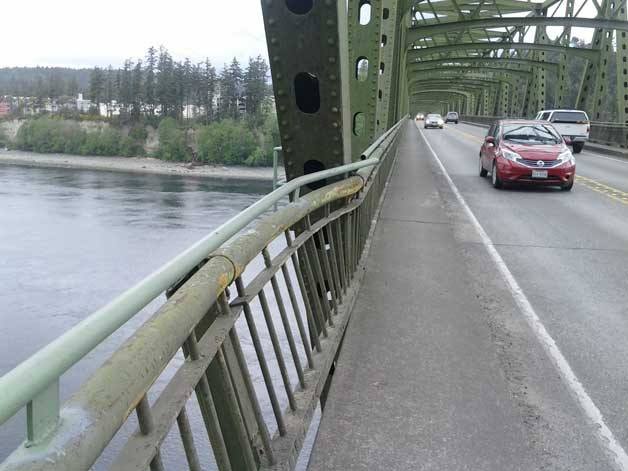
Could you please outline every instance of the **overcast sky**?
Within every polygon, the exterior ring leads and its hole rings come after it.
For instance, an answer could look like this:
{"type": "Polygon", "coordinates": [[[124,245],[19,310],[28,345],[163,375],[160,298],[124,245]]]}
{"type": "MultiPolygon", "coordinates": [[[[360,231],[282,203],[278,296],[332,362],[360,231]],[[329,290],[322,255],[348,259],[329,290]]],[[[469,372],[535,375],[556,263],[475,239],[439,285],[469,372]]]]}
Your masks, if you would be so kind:
{"type": "Polygon", "coordinates": [[[187,57],[199,62],[208,56],[219,68],[235,56],[243,62],[259,54],[268,57],[259,0],[109,0],[105,1],[65,0],[0,0],[2,4],[1,14],[0,67],[15,66],[66,66],[71,67],[120,66],[125,58],[144,57],[147,47],[164,45],[177,60],[187,57]]]}

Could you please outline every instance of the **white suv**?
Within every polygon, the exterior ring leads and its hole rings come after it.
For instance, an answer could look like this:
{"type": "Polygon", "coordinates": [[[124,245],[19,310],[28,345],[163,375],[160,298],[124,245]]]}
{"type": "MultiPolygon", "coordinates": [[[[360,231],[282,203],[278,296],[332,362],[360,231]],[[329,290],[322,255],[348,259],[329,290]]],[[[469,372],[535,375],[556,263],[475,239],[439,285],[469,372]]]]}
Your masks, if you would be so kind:
{"type": "Polygon", "coordinates": [[[588,116],[584,111],[576,110],[541,110],[534,119],[551,122],[554,127],[563,137],[567,143],[572,145],[574,153],[580,153],[584,147],[585,143],[589,139],[590,123],[588,116]]]}

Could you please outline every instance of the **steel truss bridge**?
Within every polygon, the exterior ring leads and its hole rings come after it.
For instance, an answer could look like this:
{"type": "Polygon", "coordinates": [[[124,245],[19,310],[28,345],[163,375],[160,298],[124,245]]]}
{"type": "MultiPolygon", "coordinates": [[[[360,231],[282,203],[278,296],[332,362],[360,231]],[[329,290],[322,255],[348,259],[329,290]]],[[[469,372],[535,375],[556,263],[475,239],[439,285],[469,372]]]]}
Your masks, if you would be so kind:
{"type": "Polygon", "coordinates": [[[89,470],[94,464],[116,470],[166,469],[161,449],[169,433],[177,434],[182,444],[179,469],[204,470],[199,434],[187,417],[192,403],[201,410],[203,438],[210,443],[211,464],[221,470],[291,469],[296,461],[317,404],[327,396],[330,376],[364,273],[375,220],[408,117],[418,111],[458,111],[469,121],[485,122],[497,116],[533,116],[539,109],[573,107],[585,110],[600,128],[611,127],[614,145],[625,145],[628,107],[628,25],[625,0],[548,0],[537,2],[509,0],[261,0],[288,183],[271,193],[73,328],[0,379],[0,425],[25,410],[26,432],[23,444],[0,465],[0,470],[89,470]],[[65,402],[60,397],[60,384],[66,371],[165,291],[169,299],[65,402]],[[589,31],[591,45],[585,48],[570,41],[575,32],[589,31]],[[576,84],[569,70],[574,61],[584,66],[576,84]],[[252,346],[255,362],[242,351],[242,338],[252,346]],[[273,205],[283,200],[285,205],[272,212],[273,205]],[[265,410],[259,395],[269,398],[265,410]],[[269,336],[261,340],[259,325],[269,336]]]}

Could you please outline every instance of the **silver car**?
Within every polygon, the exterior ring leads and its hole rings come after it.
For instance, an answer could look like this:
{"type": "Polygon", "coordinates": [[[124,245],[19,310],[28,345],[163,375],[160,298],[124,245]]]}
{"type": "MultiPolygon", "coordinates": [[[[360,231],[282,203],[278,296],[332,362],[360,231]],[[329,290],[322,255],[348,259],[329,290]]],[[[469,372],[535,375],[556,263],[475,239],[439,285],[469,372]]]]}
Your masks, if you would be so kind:
{"type": "Polygon", "coordinates": [[[443,129],[444,125],[444,121],[441,115],[439,114],[428,114],[424,122],[424,127],[425,129],[430,128],[438,128],[443,129]]]}

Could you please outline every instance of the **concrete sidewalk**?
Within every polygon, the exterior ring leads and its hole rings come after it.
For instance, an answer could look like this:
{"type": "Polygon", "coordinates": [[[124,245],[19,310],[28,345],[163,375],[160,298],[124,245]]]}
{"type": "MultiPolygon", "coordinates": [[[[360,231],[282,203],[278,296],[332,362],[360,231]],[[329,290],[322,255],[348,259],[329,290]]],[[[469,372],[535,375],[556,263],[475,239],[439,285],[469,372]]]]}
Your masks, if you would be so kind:
{"type": "MultiPolygon", "coordinates": [[[[463,247],[455,235],[469,228],[456,227],[439,190],[432,159],[415,126],[408,124],[401,142],[396,163],[374,237],[364,279],[337,364],[310,463],[309,470],[511,470],[560,469],[544,466],[543,443],[535,443],[526,429],[527,420],[509,387],[478,294],[474,292],[472,275],[462,259],[463,247]]],[[[546,376],[555,384],[556,376],[550,372],[546,376]]],[[[573,417],[576,413],[571,409],[564,415],[573,417]]]]}

